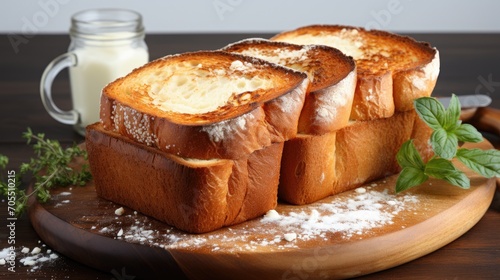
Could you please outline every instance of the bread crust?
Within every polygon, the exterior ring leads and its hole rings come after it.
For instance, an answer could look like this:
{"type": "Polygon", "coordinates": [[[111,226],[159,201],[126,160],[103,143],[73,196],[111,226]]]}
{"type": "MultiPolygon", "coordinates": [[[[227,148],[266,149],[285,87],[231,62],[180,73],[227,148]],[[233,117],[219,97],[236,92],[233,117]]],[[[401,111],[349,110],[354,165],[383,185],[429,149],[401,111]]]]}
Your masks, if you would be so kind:
{"type": "Polygon", "coordinates": [[[352,189],[369,182],[396,173],[400,170],[395,157],[401,145],[411,137],[412,133],[417,134],[418,132],[413,126],[416,115],[414,111],[395,113],[392,117],[367,121],[356,121],[334,133],[319,136],[315,135],[301,135],[285,143],[279,190],[279,198],[290,203],[300,205],[311,203],[328,196],[336,194],[352,189]]]}
{"type": "Polygon", "coordinates": [[[435,49],[436,53],[431,62],[427,64],[416,67],[415,68],[397,72],[393,74],[394,103],[398,111],[406,111],[414,109],[413,102],[417,98],[431,96],[439,75],[440,61],[439,53],[437,49],[435,49]]]}
{"type": "Polygon", "coordinates": [[[353,122],[353,124],[341,130],[337,134],[336,147],[336,164],[335,169],[336,179],[333,185],[333,189],[332,194],[340,193],[357,187],[363,184],[392,175],[400,171],[396,158],[397,153],[404,142],[410,139],[413,131],[413,126],[415,115],[414,111],[408,111],[395,113],[392,117],[383,119],[353,122]]]}
{"type": "Polygon", "coordinates": [[[91,170],[98,195],[104,198],[146,214],[184,231],[195,233],[207,232],[260,216],[276,206],[279,171],[283,143],[277,143],[237,160],[218,159],[205,161],[184,159],[135,142],[118,134],[104,130],[100,124],[96,123],[87,127],[86,144],[91,170]]]}
{"type": "Polygon", "coordinates": [[[101,122],[106,130],[113,131],[135,141],[161,150],[173,154],[188,158],[207,159],[217,158],[236,159],[277,142],[281,142],[296,136],[297,125],[309,83],[306,74],[253,58],[219,51],[189,53],[166,57],[152,62],[134,71],[130,74],[104,87],[101,99],[101,122]],[[267,90],[258,90],[240,95],[242,99],[246,95],[250,100],[233,100],[237,104],[228,104],[212,112],[201,114],[183,114],[161,111],[150,106],[143,99],[149,85],[144,83],[134,84],[136,80],[140,81],[142,76],[161,69],[163,65],[176,63],[180,61],[190,61],[190,59],[197,61],[209,61],[214,60],[226,67],[233,61],[238,60],[256,66],[259,73],[276,82],[277,87],[267,90]]]}
{"type": "Polygon", "coordinates": [[[296,138],[290,140],[285,143],[282,158],[280,184],[278,190],[279,198],[289,203],[300,205],[307,204],[319,200],[332,194],[333,183],[335,180],[335,166],[336,158],[335,153],[336,132],[319,135],[298,134],[296,138]]]}
{"type": "Polygon", "coordinates": [[[330,47],[318,45],[308,45],[304,46],[262,39],[246,39],[226,46],[221,50],[256,57],[306,73],[311,81],[300,117],[298,125],[298,133],[312,134],[319,135],[335,131],[347,125],[350,116],[356,83],[356,67],[353,59],[345,55],[338,50],[330,47]]]}
{"type": "Polygon", "coordinates": [[[357,65],[358,78],[351,116],[351,120],[369,120],[390,117],[394,113],[413,109],[413,99],[424,96],[430,96],[438,77],[439,71],[439,52],[427,43],[423,42],[418,42],[409,37],[378,30],[368,30],[351,26],[333,25],[311,25],[278,34],[270,40],[299,43],[307,37],[308,43],[324,44],[342,49],[347,47],[337,41],[327,39],[332,37],[350,42],[349,47],[354,50],[342,50],[348,54],[352,52],[357,65]]]}
{"type": "Polygon", "coordinates": [[[385,72],[387,73],[376,75],[358,75],[357,83],[354,96],[350,119],[353,120],[371,120],[390,117],[394,115],[395,109],[394,99],[392,94],[393,84],[393,80],[390,72],[385,72]]]}
{"type": "Polygon", "coordinates": [[[415,115],[412,134],[411,139],[413,139],[413,143],[421,156],[423,161],[426,162],[432,158],[435,155],[430,141],[431,136],[434,130],[427,125],[417,114],[413,109],[415,115]]]}

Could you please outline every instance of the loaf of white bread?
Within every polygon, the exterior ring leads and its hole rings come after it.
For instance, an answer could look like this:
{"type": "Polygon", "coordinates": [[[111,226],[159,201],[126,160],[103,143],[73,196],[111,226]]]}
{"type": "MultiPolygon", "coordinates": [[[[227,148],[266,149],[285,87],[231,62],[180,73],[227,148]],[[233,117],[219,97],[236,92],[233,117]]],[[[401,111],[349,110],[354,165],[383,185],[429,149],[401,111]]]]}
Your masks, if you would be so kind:
{"type": "Polygon", "coordinates": [[[168,56],[154,61],[111,83],[103,89],[101,101],[101,121],[87,128],[86,142],[90,165],[98,195],[156,218],[187,232],[198,233],[210,231],[260,216],[276,206],[278,193],[281,199],[294,204],[309,203],[398,171],[395,155],[401,144],[411,137],[417,137],[416,144],[424,152],[427,148],[428,130],[417,122],[412,103],[414,98],[431,95],[439,70],[438,52],[427,44],[417,42],[412,39],[384,32],[341,26],[310,26],[277,35],[272,40],[252,39],[234,43],[218,51],[204,51],[168,56]]]}

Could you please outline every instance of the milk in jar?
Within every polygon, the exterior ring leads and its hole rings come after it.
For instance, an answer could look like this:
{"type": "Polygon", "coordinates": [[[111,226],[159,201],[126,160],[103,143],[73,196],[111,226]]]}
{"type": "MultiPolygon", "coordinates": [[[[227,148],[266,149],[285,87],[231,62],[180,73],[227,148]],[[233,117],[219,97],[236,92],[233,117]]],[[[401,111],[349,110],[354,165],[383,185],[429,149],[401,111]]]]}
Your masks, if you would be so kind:
{"type": "Polygon", "coordinates": [[[73,102],[73,107],[80,115],[82,126],[86,126],[95,122],[99,121],[99,116],[100,96],[103,88],[109,83],[120,77],[125,76],[134,69],[143,65],[148,62],[148,50],[142,47],[134,47],[127,44],[118,44],[110,42],[99,42],[99,43],[85,46],[74,51],[77,57],[78,61],[76,66],[70,67],[70,77],[73,102]]]}
{"type": "Polygon", "coordinates": [[[102,89],[108,84],[116,79],[126,75],[134,69],[147,63],[149,59],[147,47],[144,39],[145,33],[141,15],[133,11],[122,9],[96,9],[83,11],[72,15],[70,33],[71,43],[67,52],[55,58],[46,68],[42,75],[40,86],[40,92],[43,105],[49,114],[56,120],[64,124],[72,125],[79,134],[85,135],[86,126],[95,122],[99,121],[100,99],[102,89]],[[69,70],[73,109],[66,111],[62,110],[57,106],[52,97],[52,84],[58,73],[68,67],[69,70]]]}

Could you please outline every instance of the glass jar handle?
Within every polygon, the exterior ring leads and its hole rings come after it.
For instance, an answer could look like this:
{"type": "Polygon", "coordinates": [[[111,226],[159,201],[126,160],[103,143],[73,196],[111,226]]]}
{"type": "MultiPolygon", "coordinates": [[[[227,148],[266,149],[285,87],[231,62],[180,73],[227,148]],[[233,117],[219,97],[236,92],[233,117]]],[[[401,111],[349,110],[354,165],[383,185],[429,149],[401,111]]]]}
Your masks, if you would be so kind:
{"type": "Polygon", "coordinates": [[[50,115],[56,120],[64,124],[74,125],[78,123],[79,119],[79,115],[77,111],[74,110],[64,111],[57,107],[52,98],[52,84],[55,78],[61,70],[67,67],[76,66],[77,62],[77,58],[75,54],[71,53],[66,53],[61,55],[56,58],[48,65],[43,73],[40,84],[40,91],[42,102],[45,108],[50,115]]]}

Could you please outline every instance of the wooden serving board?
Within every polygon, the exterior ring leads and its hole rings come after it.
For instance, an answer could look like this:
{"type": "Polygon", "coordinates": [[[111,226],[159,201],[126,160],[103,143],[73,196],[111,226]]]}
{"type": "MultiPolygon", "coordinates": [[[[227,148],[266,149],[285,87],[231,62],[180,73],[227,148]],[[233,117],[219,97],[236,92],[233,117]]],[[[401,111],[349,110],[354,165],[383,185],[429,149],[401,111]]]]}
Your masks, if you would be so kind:
{"type": "MultiPolygon", "coordinates": [[[[66,256],[94,268],[109,272],[113,270],[146,279],[158,278],[167,279],[297,279],[342,278],[363,275],[397,266],[432,252],[453,241],[474,226],[482,217],[491,203],[495,190],[495,179],[485,179],[467,170],[471,183],[471,189],[463,190],[437,180],[432,180],[417,188],[401,194],[394,194],[395,176],[366,185],[362,188],[337,195],[307,206],[295,206],[279,204],[276,210],[280,215],[275,218],[260,218],[206,234],[187,234],[127,208],[121,217],[114,212],[121,206],[98,197],[92,184],[82,187],[62,188],[52,191],[52,200],[44,205],[30,200],[29,216],[34,228],[44,242],[66,256]]],[[[492,146],[485,141],[467,146],[488,149],[492,146]]]]}

